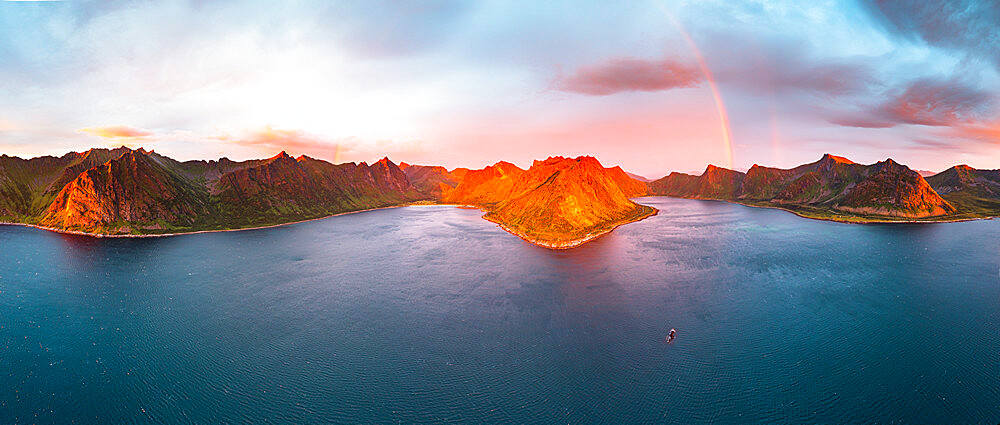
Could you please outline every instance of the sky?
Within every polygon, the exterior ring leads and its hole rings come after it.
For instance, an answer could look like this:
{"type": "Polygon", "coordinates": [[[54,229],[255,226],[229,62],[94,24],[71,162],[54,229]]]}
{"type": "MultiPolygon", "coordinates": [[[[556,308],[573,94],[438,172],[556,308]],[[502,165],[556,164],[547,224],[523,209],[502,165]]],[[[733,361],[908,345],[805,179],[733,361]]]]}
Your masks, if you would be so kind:
{"type": "Polygon", "coordinates": [[[115,146],[144,147],[180,160],[227,157],[238,160],[271,156],[283,150],[336,162],[371,162],[387,155],[396,162],[478,168],[504,159],[526,168],[533,160],[555,155],[594,155],[603,163],[653,178],[675,171],[700,173],[708,163],[744,170],[755,164],[785,168],[817,160],[826,152],[868,164],[890,157],[915,169],[937,171],[962,162],[978,168],[1000,168],[1000,3],[993,1],[813,1],[655,0],[612,2],[594,1],[218,1],[194,0],[72,2],[0,2],[0,153],[28,157],[115,146]]]}

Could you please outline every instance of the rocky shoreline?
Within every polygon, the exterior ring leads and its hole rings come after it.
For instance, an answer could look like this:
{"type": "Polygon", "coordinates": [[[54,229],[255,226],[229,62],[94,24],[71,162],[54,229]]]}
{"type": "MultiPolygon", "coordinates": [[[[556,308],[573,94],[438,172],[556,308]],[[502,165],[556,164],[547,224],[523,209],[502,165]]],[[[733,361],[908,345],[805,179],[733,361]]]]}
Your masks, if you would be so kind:
{"type": "Polygon", "coordinates": [[[922,224],[945,223],[952,223],[982,220],[991,220],[999,216],[991,216],[960,218],[942,218],[929,217],[922,219],[894,219],[890,218],[882,219],[865,218],[858,216],[847,216],[843,219],[839,219],[834,217],[821,217],[811,216],[796,210],[774,205],[764,205],[740,202],[739,201],[722,199],[708,199],[690,198],[662,195],[649,195],[652,196],[661,196],[670,198],[685,199],[704,201],[724,202],[754,208],[775,209],[791,213],[799,217],[807,219],[849,224],[922,224]],[[850,218],[857,218],[856,220],[848,219],[850,218]]]}
{"type": "Polygon", "coordinates": [[[28,227],[64,234],[100,238],[154,238],[178,236],[198,234],[228,232],[233,232],[266,229],[326,219],[339,216],[379,210],[405,207],[424,204],[406,204],[392,206],[366,209],[346,212],[315,218],[271,225],[229,229],[203,230],[184,232],[153,234],[112,234],[94,233],[62,229],[26,223],[12,222],[0,222],[0,225],[6,225],[28,227]]]}
{"type": "Polygon", "coordinates": [[[561,241],[557,242],[551,241],[546,241],[535,239],[523,233],[510,228],[497,220],[491,218],[484,214],[483,218],[498,225],[503,230],[525,241],[544,248],[559,250],[569,249],[577,247],[610,233],[620,226],[640,221],[658,214],[658,209],[650,207],[651,212],[636,219],[614,224],[608,229],[593,233],[588,234],[583,237],[567,241],[561,241]]]}

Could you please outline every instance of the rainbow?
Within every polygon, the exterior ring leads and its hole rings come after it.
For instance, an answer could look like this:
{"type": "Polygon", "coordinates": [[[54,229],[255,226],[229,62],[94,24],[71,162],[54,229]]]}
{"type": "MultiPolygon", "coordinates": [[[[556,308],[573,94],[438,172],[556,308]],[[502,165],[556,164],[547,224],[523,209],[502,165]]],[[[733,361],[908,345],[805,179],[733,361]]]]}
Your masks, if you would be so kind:
{"type": "Polygon", "coordinates": [[[732,170],[734,161],[733,159],[734,155],[730,125],[727,111],[714,77],[703,56],[690,36],[667,8],[659,4],[656,4],[682,36],[688,46],[694,55],[701,71],[707,82],[715,104],[720,121],[723,138],[724,149],[726,157],[726,167],[732,170]]]}

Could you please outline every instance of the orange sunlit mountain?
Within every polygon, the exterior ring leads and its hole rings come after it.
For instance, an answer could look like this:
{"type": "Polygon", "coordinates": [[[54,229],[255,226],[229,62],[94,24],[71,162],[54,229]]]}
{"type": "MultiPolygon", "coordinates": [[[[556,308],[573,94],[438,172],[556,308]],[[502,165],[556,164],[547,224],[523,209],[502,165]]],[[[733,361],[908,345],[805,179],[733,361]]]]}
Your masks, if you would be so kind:
{"type": "Polygon", "coordinates": [[[209,210],[209,200],[193,182],[178,175],[161,165],[145,151],[135,151],[127,150],[119,157],[85,170],[60,190],[40,221],[41,225],[62,229],[98,233],[131,233],[135,230],[141,231],[160,230],[160,223],[190,227],[198,218],[207,214],[209,210]],[[141,229],[132,229],[133,225],[142,225],[141,229]]]}
{"type": "Polygon", "coordinates": [[[526,171],[504,162],[479,170],[470,171],[456,188],[445,191],[444,200],[448,202],[476,205],[488,210],[484,218],[497,223],[506,230],[533,243],[550,248],[567,248],[582,244],[612,230],[617,226],[642,219],[656,213],[656,209],[632,202],[628,197],[646,195],[645,183],[630,178],[618,167],[606,169],[593,157],[574,158],[552,157],[542,161],[536,161],[526,171]]]}
{"type": "Polygon", "coordinates": [[[502,161],[479,170],[471,170],[467,171],[459,184],[453,188],[443,188],[442,197],[443,202],[475,205],[491,205],[511,198],[517,185],[523,184],[522,177],[526,171],[508,162],[502,161]]]}

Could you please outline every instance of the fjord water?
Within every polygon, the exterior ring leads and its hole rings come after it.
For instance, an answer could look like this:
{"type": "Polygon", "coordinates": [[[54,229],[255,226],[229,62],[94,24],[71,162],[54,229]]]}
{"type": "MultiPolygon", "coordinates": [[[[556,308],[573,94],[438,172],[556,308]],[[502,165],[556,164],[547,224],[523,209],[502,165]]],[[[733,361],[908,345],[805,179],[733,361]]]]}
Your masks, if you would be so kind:
{"type": "Polygon", "coordinates": [[[373,211],[270,229],[149,239],[96,239],[10,226],[0,228],[0,423],[683,423],[995,423],[1000,420],[1000,221],[910,225],[852,225],[802,219],[786,212],[708,201],[641,197],[661,213],[576,249],[557,252],[529,245],[480,218],[481,211],[441,206],[421,206],[373,211]],[[663,341],[670,327],[679,329],[674,343],[663,341]]]}

